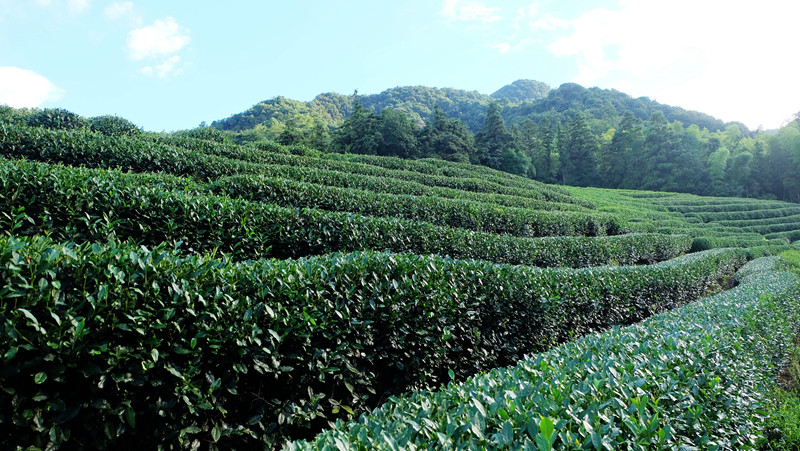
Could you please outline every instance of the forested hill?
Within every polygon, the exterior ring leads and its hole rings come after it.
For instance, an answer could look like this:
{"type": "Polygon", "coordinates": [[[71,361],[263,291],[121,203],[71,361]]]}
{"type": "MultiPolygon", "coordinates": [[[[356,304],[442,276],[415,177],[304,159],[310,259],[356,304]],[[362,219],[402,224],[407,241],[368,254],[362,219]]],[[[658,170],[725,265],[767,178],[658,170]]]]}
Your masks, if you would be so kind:
{"type": "MultiPolygon", "coordinates": [[[[364,107],[377,113],[388,107],[406,113],[412,121],[420,125],[431,118],[435,106],[439,105],[449,117],[458,119],[466,123],[473,132],[478,130],[483,123],[488,105],[494,101],[503,106],[510,106],[545,98],[550,91],[550,87],[546,83],[530,80],[519,80],[500,89],[491,95],[487,95],[472,91],[449,88],[434,88],[419,86],[396,87],[377,94],[359,96],[359,100],[364,107]]],[[[326,128],[338,126],[344,119],[352,114],[354,96],[334,93],[322,93],[310,102],[295,101],[281,96],[260,102],[244,112],[236,114],[226,119],[214,122],[212,126],[221,130],[242,131],[262,126],[277,136],[289,122],[300,127],[310,127],[317,123],[326,128]]]]}
{"type": "MultiPolygon", "coordinates": [[[[392,108],[406,113],[413,122],[420,126],[431,119],[434,107],[438,105],[449,118],[461,120],[474,134],[483,126],[489,103],[496,102],[500,108],[502,117],[509,125],[518,124],[529,118],[538,123],[545,117],[553,124],[565,124],[578,112],[584,112],[596,133],[617,127],[624,113],[629,111],[640,120],[648,121],[654,112],[661,111],[670,122],[678,121],[688,126],[694,124],[713,132],[726,128],[723,122],[706,114],[658,103],[645,97],[635,98],[618,91],[596,88],[585,88],[571,82],[552,90],[546,83],[530,80],[518,80],[489,95],[452,88],[433,88],[417,86],[391,88],[378,94],[359,95],[359,101],[366,109],[379,113],[385,108],[392,108]]],[[[226,119],[215,121],[212,126],[221,130],[242,131],[258,128],[271,137],[277,138],[287,125],[310,129],[316,125],[327,129],[335,127],[352,114],[354,96],[325,92],[309,102],[296,101],[280,96],[260,102],[244,112],[235,114],[226,119]]]]}
{"type": "MultiPolygon", "coordinates": [[[[595,132],[603,132],[611,128],[617,128],[622,117],[627,112],[631,112],[634,117],[643,121],[649,120],[654,113],[661,112],[669,122],[679,121],[686,126],[696,125],[701,129],[705,128],[712,132],[725,129],[726,124],[710,115],[673,106],[662,104],[645,97],[634,98],[620,91],[597,88],[586,88],[574,83],[567,83],[552,91],[546,97],[532,102],[524,102],[503,108],[501,113],[506,122],[510,125],[521,123],[527,118],[539,123],[545,117],[552,123],[566,124],[579,112],[585,114],[595,132]]],[[[738,124],[741,130],[745,130],[744,125],[738,124]]]]}
{"type": "MultiPolygon", "coordinates": [[[[431,117],[435,105],[440,106],[449,117],[459,119],[466,123],[471,129],[476,130],[482,125],[488,105],[495,101],[506,107],[519,102],[519,94],[527,94],[524,90],[506,90],[515,100],[511,100],[501,96],[494,97],[476,92],[449,88],[433,88],[418,86],[408,86],[389,89],[379,94],[367,95],[359,95],[359,100],[364,107],[377,113],[388,107],[404,112],[414,122],[420,126],[431,117]]],[[[221,130],[242,131],[262,126],[276,136],[289,124],[304,128],[317,124],[327,128],[335,127],[352,114],[354,96],[334,93],[325,93],[319,95],[310,102],[303,102],[289,99],[280,96],[260,102],[244,112],[236,114],[226,119],[213,122],[212,126],[221,130]]],[[[526,101],[543,97],[550,88],[542,83],[539,97],[525,97],[526,101]]]]}

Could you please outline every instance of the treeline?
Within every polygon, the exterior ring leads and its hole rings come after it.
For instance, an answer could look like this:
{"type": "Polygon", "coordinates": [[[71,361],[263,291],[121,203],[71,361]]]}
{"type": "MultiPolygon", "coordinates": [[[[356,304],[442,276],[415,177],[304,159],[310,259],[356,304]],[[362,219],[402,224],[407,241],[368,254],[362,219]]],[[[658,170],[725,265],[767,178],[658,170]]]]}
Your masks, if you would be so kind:
{"type": "Polygon", "coordinates": [[[695,124],[686,126],[678,120],[669,122],[663,112],[657,111],[645,122],[628,110],[613,127],[597,132],[597,121],[579,111],[564,122],[543,116],[538,122],[528,118],[518,124],[507,127],[497,103],[489,104],[483,126],[474,135],[461,120],[449,118],[440,107],[435,108],[431,119],[420,128],[404,113],[387,107],[379,114],[362,106],[356,97],[352,115],[329,134],[320,134],[318,129],[305,130],[287,126],[278,139],[283,144],[302,144],[328,151],[407,158],[434,158],[478,164],[544,182],[570,185],[680,192],[702,195],[754,197],[800,202],[800,122],[794,121],[774,133],[760,132],[752,133],[742,126],[731,124],[721,130],[712,132],[695,124]]]}

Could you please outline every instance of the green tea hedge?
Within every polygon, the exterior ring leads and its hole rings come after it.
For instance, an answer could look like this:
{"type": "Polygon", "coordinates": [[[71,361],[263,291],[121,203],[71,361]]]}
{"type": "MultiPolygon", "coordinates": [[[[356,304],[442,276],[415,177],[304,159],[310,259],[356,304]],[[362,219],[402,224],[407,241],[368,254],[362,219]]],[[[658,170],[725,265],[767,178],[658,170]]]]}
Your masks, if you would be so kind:
{"type": "Polygon", "coordinates": [[[383,396],[437,385],[453,376],[459,379],[493,367],[513,364],[526,353],[540,351],[571,338],[619,324],[628,324],[699,297],[714,281],[731,274],[744,260],[743,250],[717,250],[689,255],[651,266],[590,268],[581,270],[543,269],[391,253],[336,254],[300,260],[262,260],[238,264],[207,257],[185,256],[163,245],[151,249],[133,244],[58,244],[43,238],[18,239],[0,236],[0,316],[4,333],[0,337],[0,445],[9,450],[18,446],[108,448],[216,444],[225,449],[276,445],[286,438],[309,436],[328,421],[379,403],[383,396]]]}
{"type": "MultiPolygon", "coordinates": [[[[151,245],[163,242],[184,241],[187,249],[198,252],[214,250],[236,254],[237,258],[298,257],[339,251],[376,250],[446,255],[464,259],[472,258],[504,263],[549,266],[581,266],[612,263],[634,263],[658,261],[673,257],[688,250],[690,243],[685,236],[633,235],[596,239],[580,237],[564,237],[558,240],[532,239],[478,232],[388,217],[372,217],[344,212],[279,207],[275,205],[203,194],[201,188],[189,180],[161,175],[134,174],[58,166],[37,163],[2,160],[0,164],[0,204],[9,212],[23,211],[30,220],[22,223],[11,221],[17,217],[0,218],[0,227],[9,230],[18,226],[20,234],[50,233],[58,240],[101,240],[112,233],[123,239],[132,238],[151,245]]],[[[561,224],[560,218],[570,218],[555,212],[542,212],[542,222],[526,225],[538,235],[553,235],[598,227],[592,217],[576,216],[587,223],[561,224]]]]}
{"type": "Polygon", "coordinates": [[[275,178],[240,175],[218,179],[208,187],[212,193],[287,206],[303,208],[319,208],[331,211],[344,211],[374,216],[388,216],[428,222],[497,234],[506,234],[524,237],[535,237],[553,235],[572,235],[595,236],[619,234],[623,228],[622,222],[614,216],[595,212],[556,212],[502,207],[462,200],[425,196],[396,195],[307,183],[275,178]]]}
{"type": "MultiPolygon", "coordinates": [[[[428,195],[500,204],[512,207],[585,210],[586,206],[489,192],[473,192],[438,186],[429,186],[418,182],[389,178],[389,174],[376,168],[368,175],[350,173],[316,167],[297,166],[297,161],[286,161],[292,164],[264,164],[259,155],[277,155],[274,151],[263,152],[257,149],[188,138],[169,138],[147,139],[143,137],[111,137],[85,131],[57,131],[2,123],[0,127],[0,153],[9,158],[22,158],[46,162],[106,169],[117,168],[138,172],[164,172],[179,176],[190,176],[202,182],[236,174],[258,174],[341,187],[347,187],[398,194],[428,195]]],[[[566,201],[582,203],[574,198],[566,201]]],[[[348,166],[341,162],[340,167],[348,166]]]]}
{"type": "Polygon", "coordinates": [[[739,272],[741,284],[733,289],[649,319],[634,326],[611,329],[526,358],[514,367],[500,368],[437,391],[420,392],[394,399],[351,423],[340,422],[311,442],[294,442],[285,448],[290,450],[383,449],[488,449],[495,448],[543,450],[558,449],[758,449],[763,432],[764,416],[762,411],[776,364],[791,341],[800,306],[800,284],[796,276],[778,271],[775,257],[750,262],[739,272]]]}

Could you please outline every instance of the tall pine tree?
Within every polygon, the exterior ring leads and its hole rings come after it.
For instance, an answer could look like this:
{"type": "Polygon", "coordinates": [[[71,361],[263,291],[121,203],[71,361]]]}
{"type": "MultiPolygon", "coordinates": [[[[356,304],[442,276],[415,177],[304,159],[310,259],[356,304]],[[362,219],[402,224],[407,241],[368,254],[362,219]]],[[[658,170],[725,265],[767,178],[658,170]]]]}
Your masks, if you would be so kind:
{"type": "Polygon", "coordinates": [[[596,156],[598,146],[596,137],[592,132],[583,114],[579,112],[568,125],[566,132],[566,141],[563,145],[559,144],[562,178],[564,184],[580,186],[597,185],[596,156]]]}
{"type": "Polygon", "coordinates": [[[499,108],[496,103],[491,103],[488,108],[486,119],[484,125],[475,135],[475,144],[478,154],[479,163],[486,166],[496,169],[503,169],[504,163],[508,164],[509,159],[513,161],[513,156],[508,156],[509,150],[513,152],[514,139],[512,135],[506,127],[504,121],[501,116],[499,108]]]}
{"type": "Polygon", "coordinates": [[[353,114],[345,120],[336,132],[333,141],[337,150],[347,153],[376,155],[378,150],[383,140],[380,130],[378,117],[373,111],[363,108],[356,94],[354,98],[353,114]]]}
{"type": "Polygon", "coordinates": [[[634,152],[640,149],[643,138],[642,132],[643,128],[640,120],[635,117],[632,112],[627,111],[623,116],[618,129],[609,144],[602,149],[599,165],[601,183],[602,187],[615,188],[621,187],[629,171],[634,156],[634,152]]]}
{"type": "Polygon", "coordinates": [[[423,156],[461,162],[476,162],[476,154],[473,135],[462,121],[455,119],[448,119],[440,106],[436,105],[431,119],[420,132],[419,143],[423,156]]]}

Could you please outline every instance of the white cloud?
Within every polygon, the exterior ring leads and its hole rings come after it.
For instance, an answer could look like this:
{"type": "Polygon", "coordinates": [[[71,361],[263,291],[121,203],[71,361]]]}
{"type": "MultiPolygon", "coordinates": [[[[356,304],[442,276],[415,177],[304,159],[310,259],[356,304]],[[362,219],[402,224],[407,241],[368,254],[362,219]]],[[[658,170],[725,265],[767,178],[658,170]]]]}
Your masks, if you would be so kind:
{"type": "Polygon", "coordinates": [[[85,11],[89,6],[89,0],[67,0],[68,6],[71,12],[75,13],[79,13],[85,11]]]}
{"type": "Polygon", "coordinates": [[[180,65],[181,57],[176,55],[169,58],[161,64],[154,66],[144,66],[139,72],[146,76],[156,76],[159,78],[167,78],[178,75],[183,71],[183,67],[180,65]]]}
{"type": "Polygon", "coordinates": [[[476,1],[449,0],[445,0],[445,5],[441,13],[449,20],[453,21],[478,22],[495,22],[503,19],[498,13],[501,8],[493,7],[489,7],[476,1]]]}
{"type": "Polygon", "coordinates": [[[141,21],[141,17],[136,14],[134,10],[134,4],[130,1],[125,1],[121,2],[117,1],[108,6],[104,10],[104,16],[110,20],[125,20],[138,25],[141,21]]]}
{"type": "Polygon", "coordinates": [[[181,26],[171,16],[161,20],[157,20],[151,25],[132,30],[128,35],[128,50],[130,59],[137,61],[147,60],[148,64],[140,69],[140,73],[146,76],[155,76],[159,78],[166,78],[179,75],[183,70],[181,63],[181,58],[178,54],[190,41],[189,32],[186,28],[181,26]]]}
{"type": "Polygon", "coordinates": [[[645,2],[633,0],[622,0],[615,10],[595,9],[569,22],[556,20],[539,24],[539,30],[549,24],[568,25],[569,33],[554,40],[547,48],[556,56],[577,58],[579,70],[573,81],[586,85],[599,85],[616,88],[633,95],[645,95],[662,102],[702,111],[727,120],[738,120],[753,128],[761,124],[769,128],[779,126],[782,120],[800,108],[800,90],[794,89],[797,74],[800,70],[800,60],[791,56],[791,48],[796,39],[796,17],[800,16],[800,3],[777,0],[763,0],[757,4],[736,0],[674,0],[670,2],[645,2]]]}
{"type": "Polygon", "coordinates": [[[64,92],[43,76],[35,72],[28,70],[15,67],[5,67],[0,67],[0,104],[4,104],[16,108],[31,108],[40,106],[47,101],[58,100],[64,92]]]}
{"type": "MultiPolygon", "coordinates": [[[[89,6],[91,0],[66,0],[66,4],[71,13],[80,13],[86,10],[89,6]]],[[[46,7],[52,6],[55,3],[51,0],[35,0],[35,2],[41,6],[46,7]]]]}
{"type": "Polygon", "coordinates": [[[501,53],[507,53],[511,51],[512,47],[510,43],[505,42],[503,43],[497,44],[491,47],[495,49],[496,49],[501,53]]]}
{"type": "Polygon", "coordinates": [[[130,58],[137,61],[152,57],[164,57],[178,52],[182,49],[190,42],[189,31],[185,28],[181,26],[172,17],[168,17],[162,20],[157,20],[151,25],[136,29],[129,32],[127,41],[130,58]]]}

